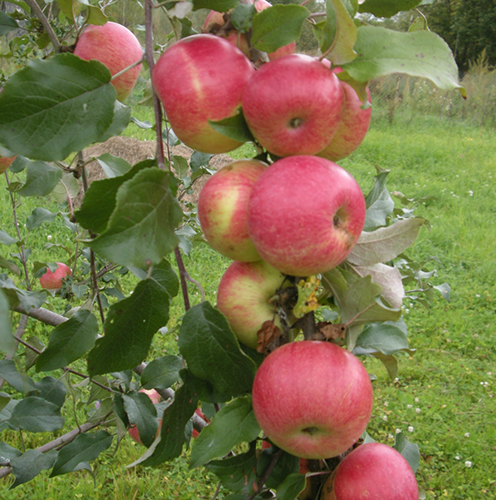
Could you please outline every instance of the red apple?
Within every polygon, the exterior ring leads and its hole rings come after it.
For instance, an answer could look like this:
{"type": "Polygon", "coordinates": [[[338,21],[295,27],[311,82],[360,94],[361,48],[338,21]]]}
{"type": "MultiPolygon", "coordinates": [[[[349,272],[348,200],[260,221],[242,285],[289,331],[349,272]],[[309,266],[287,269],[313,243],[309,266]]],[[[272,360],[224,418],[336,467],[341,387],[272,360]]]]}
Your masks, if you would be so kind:
{"type": "MultiPolygon", "coordinates": [[[[344,101],[341,122],[338,129],[330,142],[318,155],[333,161],[337,161],[348,156],[359,147],[366,135],[371,121],[372,108],[362,109],[363,104],[356,92],[347,82],[340,81],[344,94],[344,101]]],[[[371,96],[370,91],[367,87],[368,100],[371,104],[371,96]]],[[[337,74],[342,71],[341,68],[336,68],[332,71],[337,74]]]]}
{"type": "Polygon", "coordinates": [[[223,255],[231,259],[244,262],[257,261],[261,259],[250,238],[247,226],[249,197],[254,184],[263,171],[267,168],[266,164],[256,160],[238,160],[224,167],[213,175],[205,184],[200,193],[198,203],[198,217],[206,239],[213,248],[223,255]]]}
{"type": "MultiPolygon", "coordinates": [[[[155,405],[162,399],[159,393],[154,389],[147,390],[141,388],[139,392],[145,393],[151,400],[155,405]]],[[[130,437],[136,442],[141,445],[143,445],[139,433],[137,425],[133,424],[128,430],[130,437]]],[[[160,432],[161,424],[162,420],[160,418],[156,436],[158,436],[160,432]]]]}
{"type": "Polygon", "coordinates": [[[68,276],[72,275],[72,271],[65,263],[57,262],[58,267],[53,274],[48,267],[45,274],[40,277],[40,284],[43,289],[50,290],[57,290],[62,288],[62,280],[68,276]]]}
{"type": "Polygon", "coordinates": [[[343,100],[343,92],[337,76],[313,57],[302,54],[291,54],[266,63],[256,71],[246,86],[242,102],[243,112],[250,130],[258,142],[271,153],[278,156],[305,155],[313,155],[324,149],[331,140],[340,123],[343,100]]]}
{"type": "Polygon", "coordinates": [[[16,154],[15,156],[9,157],[4,157],[0,156],[0,174],[6,172],[15,159],[16,158],[16,154]]]}
{"type": "Polygon", "coordinates": [[[274,321],[276,325],[281,326],[273,304],[269,303],[269,299],[273,297],[278,289],[283,285],[285,277],[266,263],[262,261],[245,263],[234,261],[225,272],[220,282],[217,295],[217,307],[227,318],[232,329],[241,343],[256,349],[258,339],[257,334],[265,321],[274,321]]]}
{"type": "MultiPolygon", "coordinates": [[[[129,29],[117,23],[110,21],[103,25],[88,25],[83,31],[76,44],[74,54],[85,60],[98,60],[108,68],[112,76],[116,74],[135,63],[139,62],[143,56],[143,51],[139,41],[129,29]]],[[[138,79],[142,64],[140,64],[131,68],[111,82],[117,90],[117,100],[123,101],[130,95],[138,79]]]]}
{"type": "Polygon", "coordinates": [[[418,500],[419,496],[418,486],[413,471],[405,458],[396,450],[384,444],[378,443],[367,443],[361,445],[344,458],[334,473],[325,483],[322,495],[322,500],[354,500],[363,498],[369,500],[418,500]]]}
{"type": "Polygon", "coordinates": [[[337,456],[352,446],[360,437],[366,428],[371,415],[373,401],[372,386],[367,372],[360,360],[348,351],[334,344],[326,342],[305,340],[282,345],[267,356],[260,366],[255,377],[252,393],[253,408],[257,421],[268,438],[279,447],[289,453],[302,458],[323,459],[337,456]]]}
{"type": "Polygon", "coordinates": [[[359,185],[348,172],[331,161],[313,156],[293,156],[276,161],[263,172],[253,187],[249,203],[248,227],[249,233],[256,248],[263,259],[284,274],[303,277],[325,272],[340,264],[352,249],[361,234],[364,225],[366,208],[364,197],[359,185]]]}
{"type": "Polygon", "coordinates": [[[171,46],[164,52],[157,62],[152,73],[152,83],[162,103],[168,119],[177,137],[188,146],[199,151],[213,154],[227,152],[239,147],[242,143],[215,131],[208,121],[218,121],[234,116],[239,112],[243,92],[247,82],[255,70],[250,62],[240,50],[224,39],[210,34],[200,34],[184,38],[171,46]]]}

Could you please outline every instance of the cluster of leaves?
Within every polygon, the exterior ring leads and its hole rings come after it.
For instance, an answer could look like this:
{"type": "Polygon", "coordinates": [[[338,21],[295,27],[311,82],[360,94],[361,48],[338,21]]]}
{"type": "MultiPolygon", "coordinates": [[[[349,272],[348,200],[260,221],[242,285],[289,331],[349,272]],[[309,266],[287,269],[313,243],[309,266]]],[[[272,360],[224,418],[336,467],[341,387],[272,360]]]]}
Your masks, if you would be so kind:
{"type": "MultiPolygon", "coordinates": [[[[7,355],[0,365],[0,377],[10,385],[10,393],[0,393],[0,428],[31,432],[54,432],[65,427],[61,411],[67,399],[78,400],[81,383],[92,385],[86,404],[100,403],[87,412],[88,421],[41,448],[23,453],[2,442],[1,448],[4,465],[0,475],[15,473],[15,486],[26,482],[43,470],[51,470],[51,477],[87,467],[114,440],[109,431],[114,425],[119,439],[129,425],[136,424],[148,449],[135,465],[155,466],[179,456],[190,440],[195,411],[200,403],[215,409],[192,449],[191,465],[208,467],[232,493],[230,500],[265,498],[277,490],[278,499],[295,499],[306,485],[297,458],[272,448],[259,451],[260,431],[249,399],[254,376],[263,356],[239,344],[225,317],[207,301],[190,307],[188,299],[177,337],[178,356],[167,356],[150,361],[145,369],[152,338],[168,324],[170,301],[179,293],[179,280],[166,258],[173,251],[183,280],[185,273],[178,249],[189,250],[197,227],[183,225],[194,219],[177,200],[207,168],[209,156],[195,153],[189,164],[179,158],[147,160],[132,166],[108,155],[98,158],[107,178],[90,184],[79,211],[57,214],[37,207],[28,220],[28,230],[52,221],[59,215],[75,235],[76,250],[68,249],[72,261],[84,269],[67,283],[65,290],[86,302],[63,318],[42,308],[47,294],[31,289],[27,270],[28,252],[22,239],[0,231],[0,243],[18,246],[19,252],[0,262],[7,273],[0,275],[0,349],[7,355]],[[53,326],[48,345],[27,345],[32,354],[23,370],[15,358],[19,340],[13,337],[8,310],[22,312],[53,326]],[[118,288],[107,286],[107,293],[119,299],[104,312],[99,281],[111,270],[134,273],[139,283],[126,298],[118,288]],[[138,387],[158,389],[167,401],[156,407],[144,395],[137,392],[138,387]],[[31,368],[50,375],[37,382],[27,374],[31,368]],[[84,361],[84,373],[69,366],[84,361]],[[162,421],[160,435],[155,439],[159,417],[162,421]],[[90,431],[103,424],[108,430],[90,431]],[[84,380],[74,385],[74,377],[84,380]]],[[[0,35],[20,28],[21,23],[38,15],[41,25],[32,22],[51,43],[43,46],[50,58],[32,59],[8,79],[0,96],[0,138],[3,156],[19,155],[8,175],[17,174],[7,187],[13,200],[28,196],[46,196],[58,190],[71,196],[75,176],[84,175],[85,160],[73,153],[121,133],[131,119],[131,109],[117,101],[109,70],[97,61],[84,61],[64,50],[57,34],[70,33],[71,25],[59,26],[70,19],[78,33],[84,21],[104,22],[104,14],[95,6],[84,8],[77,2],[58,2],[63,15],[50,24],[32,2],[14,2],[18,7],[14,14],[0,14],[0,35]]],[[[361,24],[359,14],[365,12],[387,17],[423,3],[415,0],[378,1],[328,0],[325,11],[316,16],[300,5],[277,5],[259,13],[238,0],[197,0],[166,3],[163,7],[178,38],[194,31],[187,14],[197,9],[232,10],[231,20],[236,29],[250,34],[252,46],[266,53],[299,39],[303,23],[310,22],[323,55],[345,70],[339,74],[363,95],[369,79],[397,71],[432,79],[441,89],[459,88],[456,65],[446,44],[435,34],[422,29],[401,33],[361,24]]],[[[366,229],[346,263],[322,276],[319,314],[346,327],[346,347],[359,355],[375,356],[383,361],[392,377],[397,373],[396,353],[409,350],[401,308],[406,285],[414,281],[425,282],[424,268],[403,256],[425,222],[406,208],[397,210],[385,186],[387,171],[379,171],[368,197],[366,229]]],[[[33,273],[41,272],[52,263],[33,263],[33,273]]],[[[158,144],[162,144],[161,123],[156,123],[158,144]]],[[[400,442],[397,447],[410,453],[412,448],[400,442]]],[[[147,23],[147,35],[151,40],[151,23],[147,23]]]]}

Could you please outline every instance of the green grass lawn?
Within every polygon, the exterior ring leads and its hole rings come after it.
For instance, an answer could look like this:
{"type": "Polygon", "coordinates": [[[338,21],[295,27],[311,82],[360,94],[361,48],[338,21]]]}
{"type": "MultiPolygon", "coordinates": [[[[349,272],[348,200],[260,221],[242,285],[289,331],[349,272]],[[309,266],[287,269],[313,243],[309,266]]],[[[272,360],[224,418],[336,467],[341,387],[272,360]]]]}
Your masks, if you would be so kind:
{"type": "MultiPolygon", "coordinates": [[[[496,403],[494,395],[496,378],[495,348],[496,286],[496,199],[493,192],[496,182],[496,143],[494,131],[471,128],[462,124],[425,117],[403,120],[399,112],[392,126],[377,112],[370,130],[361,148],[340,164],[356,176],[365,193],[371,188],[376,167],[390,169],[387,186],[391,192],[399,191],[410,198],[427,199],[419,204],[415,214],[430,220],[430,230],[423,228],[417,242],[408,252],[410,257],[420,260],[432,259],[427,266],[437,270],[436,285],[447,281],[452,287],[450,304],[437,295],[430,310],[407,299],[404,303],[405,319],[409,327],[410,346],[418,351],[411,357],[401,355],[399,377],[393,382],[379,362],[365,359],[366,368],[375,375],[375,409],[367,432],[378,441],[392,444],[398,429],[420,447],[422,458],[417,478],[428,499],[438,498],[463,499],[496,498],[496,403]]],[[[144,451],[125,435],[114,457],[115,445],[93,465],[94,481],[88,470],[51,479],[44,472],[30,483],[8,492],[11,477],[0,482],[0,498],[39,500],[68,498],[95,499],[181,499],[213,498],[216,481],[201,470],[188,470],[186,455],[157,469],[125,468],[144,451]]],[[[60,220],[29,233],[23,225],[34,207],[40,205],[56,212],[57,206],[52,200],[26,199],[18,209],[22,232],[33,252],[31,260],[53,261],[67,256],[63,247],[45,247],[46,242],[72,245],[72,234],[60,220]]],[[[189,273],[203,285],[208,300],[215,302],[216,287],[228,261],[201,244],[184,260],[189,273]]],[[[154,355],[175,351],[173,328],[184,311],[178,297],[171,310],[170,334],[156,337],[153,346],[154,355]]],[[[8,194],[3,189],[0,195],[1,227],[13,235],[8,194]]],[[[31,320],[26,335],[46,337],[50,330],[31,320]]],[[[25,446],[29,448],[50,440],[50,435],[25,435],[25,446]]],[[[154,139],[131,123],[125,134],[145,139],[154,139]]],[[[195,303],[201,300],[197,289],[190,284],[191,299],[195,303]]],[[[6,257],[13,248],[1,246],[0,255],[6,257]]]]}

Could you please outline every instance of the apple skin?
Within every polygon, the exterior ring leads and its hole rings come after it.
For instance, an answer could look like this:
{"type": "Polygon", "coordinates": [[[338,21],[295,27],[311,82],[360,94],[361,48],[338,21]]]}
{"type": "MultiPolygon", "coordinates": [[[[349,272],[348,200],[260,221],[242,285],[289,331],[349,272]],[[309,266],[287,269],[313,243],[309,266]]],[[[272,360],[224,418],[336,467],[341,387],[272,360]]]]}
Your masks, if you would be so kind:
{"type": "Polygon", "coordinates": [[[228,268],[221,279],[217,294],[217,307],[227,318],[233,331],[240,342],[255,349],[258,341],[257,333],[261,328],[264,322],[274,320],[275,324],[280,327],[280,322],[273,305],[269,303],[269,299],[275,295],[277,289],[281,287],[285,279],[283,275],[263,261],[245,263],[234,261],[228,268]]]}
{"type": "MultiPolygon", "coordinates": [[[[162,399],[159,393],[154,389],[147,390],[145,389],[140,389],[139,392],[145,393],[151,400],[153,404],[157,404],[162,399]]],[[[143,445],[139,433],[137,425],[133,424],[128,430],[128,435],[136,442],[141,445],[143,445]]],[[[159,424],[156,436],[158,436],[160,432],[162,419],[159,419],[159,424]]]]}
{"type": "Polygon", "coordinates": [[[360,187],[354,178],[345,170],[331,161],[313,156],[294,156],[278,160],[265,170],[253,187],[249,203],[248,230],[254,244],[263,259],[282,273],[294,276],[304,277],[328,271],[342,262],[353,248],[363,229],[366,212],[365,200],[360,187]]]}
{"type": "MultiPolygon", "coordinates": [[[[108,68],[112,76],[142,59],[143,51],[139,41],[129,29],[117,23],[110,21],[103,25],[88,25],[83,31],[76,44],[74,54],[85,60],[98,60],[108,68]]],[[[138,64],[111,82],[117,90],[117,100],[123,101],[130,95],[138,79],[142,65],[138,64]]]]}
{"type": "Polygon", "coordinates": [[[303,340],[282,345],[267,356],[259,367],[255,377],[252,392],[252,399],[255,416],[260,426],[268,438],[276,445],[292,455],[309,459],[322,459],[334,457],[349,449],[360,437],[366,428],[371,415],[373,402],[372,386],[367,372],[360,360],[348,351],[334,344],[326,342],[303,340]]]}
{"type": "Polygon", "coordinates": [[[58,290],[62,288],[62,280],[68,276],[72,275],[72,271],[65,263],[57,262],[58,267],[55,272],[52,273],[48,267],[45,274],[40,277],[40,284],[43,289],[50,290],[58,290]]]}
{"type": "Polygon", "coordinates": [[[245,262],[259,261],[261,258],[254,246],[248,233],[247,221],[248,217],[248,204],[252,188],[256,180],[267,167],[265,163],[255,160],[239,160],[225,166],[208,179],[200,193],[198,203],[198,217],[206,239],[215,250],[230,259],[245,262]]]}
{"type": "Polygon", "coordinates": [[[248,82],[243,96],[242,105],[247,124],[257,141],[272,154],[281,157],[296,155],[313,155],[324,149],[331,140],[339,126],[344,98],[342,88],[336,75],[313,57],[302,54],[291,54],[269,62],[260,67],[248,82]]]}
{"type": "Polygon", "coordinates": [[[326,482],[323,489],[321,500],[355,500],[363,498],[369,500],[419,500],[419,492],[415,475],[407,461],[398,451],[382,443],[367,443],[361,445],[346,456],[326,482]]]}
{"type": "MultiPolygon", "coordinates": [[[[341,122],[338,129],[330,142],[318,155],[333,161],[337,161],[348,156],[360,146],[368,131],[371,119],[372,112],[372,108],[362,109],[362,102],[353,88],[346,82],[340,81],[344,95],[344,101],[341,122]]],[[[368,102],[371,103],[371,93],[367,87],[368,102]]],[[[331,70],[336,74],[342,71],[340,67],[331,70]]]]}
{"type": "Polygon", "coordinates": [[[16,157],[16,155],[15,155],[11,157],[1,157],[0,155],[0,174],[6,172],[15,159],[16,157]]]}
{"type": "Polygon", "coordinates": [[[215,131],[208,121],[217,121],[234,116],[238,113],[245,86],[255,70],[251,63],[240,50],[223,38],[208,34],[198,34],[181,39],[166,50],[159,59],[152,72],[152,83],[161,101],[172,128],[179,139],[185,144],[193,149],[210,154],[224,153],[239,147],[242,143],[215,131]]]}

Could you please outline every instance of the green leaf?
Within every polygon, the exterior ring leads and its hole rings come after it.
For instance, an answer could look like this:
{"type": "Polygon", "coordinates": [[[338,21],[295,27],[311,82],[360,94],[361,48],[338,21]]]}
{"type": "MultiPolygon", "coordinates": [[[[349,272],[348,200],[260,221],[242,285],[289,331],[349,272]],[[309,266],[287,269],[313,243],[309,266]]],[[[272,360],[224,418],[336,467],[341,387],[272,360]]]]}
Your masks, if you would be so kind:
{"type": "Polygon", "coordinates": [[[11,356],[15,353],[16,343],[12,332],[12,328],[10,316],[10,310],[9,303],[6,296],[0,288],[0,350],[6,354],[11,356]]]}
{"type": "Polygon", "coordinates": [[[75,212],[76,219],[81,226],[97,234],[102,232],[106,229],[110,217],[116,206],[116,197],[118,189],[127,181],[131,179],[141,170],[156,165],[152,160],[138,163],[126,174],[109,179],[103,179],[92,182],[83,199],[81,209],[75,212]]]}
{"type": "Polygon", "coordinates": [[[141,376],[140,381],[142,385],[145,389],[165,389],[170,387],[181,379],[179,373],[183,367],[181,358],[173,355],[168,355],[152,360],[146,367],[141,376]]]}
{"type": "Polygon", "coordinates": [[[97,458],[100,454],[111,446],[113,437],[106,430],[100,430],[95,433],[84,433],[80,434],[70,443],[62,448],[59,452],[50,477],[53,477],[71,472],[82,462],[88,462],[97,458]]]}
{"type": "Polygon", "coordinates": [[[389,192],[386,187],[386,179],[390,171],[382,169],[378,169],[378,175],[374,177],[374,185],[372,189],[366,197],[366,207],[367,205],[366,218],[364,228],[365,231],[371,231],[386,225],[388,216],[394,211],[394,202],[391,197],[389,192]]]}
{"type": "Polygon", "coordinates": [[[79,358],[93,347],[98,335],[98,323],[96,318],[89,310],[83,309],[79,309],[72,317],[52,330],[49,343],[47,347],[38,357],[36,361],[36,371],[51,371],[68,365],[79,358]]]}
{"type": "Polygon", "coordinates": [[[38,308],[45,302],[47,295],[45,291],[30,291],[18,289],[10,278],[2,279],[0,276],[0,286],[9,301],[11,310],[20,305],[24,310],[28,311],[31,307],[38,308]]]}
{"type": "Polygon", "coordinates": [[[19,457],[12,460],[10,465],[13,467],[13,473],[15,477],[15,481],[11,487],[14,488],[31,480],[44,470],[49,470],[53,465],[57,456],[57,451],[53,450],[43,453],[37,450],[32,449],[27,451],[19,457]]]}
{"type": "Polygon", "coordinates": [[[6,269],[7,269],[14,274],[18,275],[16,276],[21,276],[21,271],[19,267],[11,260],[8,260],[0,256],[0,267],[6,269]]]}
{"type": "Polygon", "coordinates": [[[266,481],[266,487],[277,489],[287,476],[290,474],[298,472],[300,467],[300,459],[274,446],[267,449],[264,449],[257,464],[257,472],[259,476],[262,476],[273,460],[276,453],[280,453],[279,457],[272,469],[266,481]]]}
{"type": "Polygon", "coordinates": [[[177,246],[178,240],[173,230],[178,226],[182,219],[182,209],[170,189],[169,185],[170,179],[168,173],[157,168],[150,168],[139,172],[131,179],[127,181],[118,189],[116,199],[116,206],[109,220],[106,230],[88,245],[102,257],[124,266],[133,265],[139,267],[143,267],[156,264],[177,246]]]}
{"type": "Polygon", "coordinates": [[[193,0],[193,10],[206,9],[214,10],[218,12],[227,12],[238,4],[238,0],[193,0]]]}
{"type": "Polygon", "coordinates": [[[251,28],[252,24],[253,17],[256,15],[257,11],[253,4],[250,5],[239,3],[233,10],[231,13],[231,20],[232,24],[237,31],[241,33],[245,33],[251,28]]]}
{"type": "Polygon", "coordinates": [[[32,60],[22,69],[9,78],[0,97],[0,136],[4,145],[15,153],[37,160],[53,161],[65,159],[71,152],[80,150],[100,139],[112,122],[116,91],[110,83],[110,71],[97,60],[85,61],[69,53],[55,55],[47,60],[32,60]]]}
{"type": "Polygon", "coordinates": [[[418,470],[420,463],[420,453],[418,445],[415,444],[408,441],[402,432],[395,434],[395,440],[394,449],[401,453],[403,457],[407,460],[414,473],[418,470]]]}
{"type": "Polygon", "coordinates": [[[90,6],[88,9],[88,14],[87,23],[93,25],[103,25],[107,22],[107,18],[103,12],[98,8],[94,6],[90,6]]]}
{"type": "Polygon", "coordinates": [[[198,151],[194,151],[190,158],[190,166],[193,172],[195,172],[201,167],[208,167],[210,160],[213,156],[212,154],[204,153],[198,151]]]}
{"type": "Polygon", "coordinates": [[[128,172],[131,168],[128,162],[122,158],[107,153],[98,157],[97,160],[105,174],[106,178],[113,178],[118,176],[122,176],[128,172]]]}
{"type": "Polygon", "coordinates": [[[253,141],[254,139],[249,129],[243,114],[241,110],[237,114],[231,117],[215,122],[208,120],[214,130],[230,138],[242,143],[253,141]]]}
{"type": "Polygon", "coordinates": [[[253,19],[253,32],[251,42],[254,47],[260,50],[270,53],[285,45],[289,44],[298,39],[301,33],[303,24],[308,17],[310,13],[306,8],[299,5],[291,4],[284,5],[278,4],[259,12],[253,19]]]}
{"type": "Polygon", "coordinates": [[[416,7],[423,2],[421,0],[365,0],[359,7],[359,13],[370,13],[377,17],[385,17],[389,18],[401,11],[407,11],[416,7]]]}
{"type": "Polygon", "coordinates": [[[221,313],[206,301],[189,309],[185,315],[179,332],[178,341],[179,350],[185,359],[189,369],[193,375],[212,384],[214,390],[224,395],[226,401],[236,396],[250,393],[256,369],[255,363],[241,351],[239,344],[226,319],[221,313]]]}
{"type": "Polygon", "coordinates": [[[169,305],[170,299],[175,293],[177,289],[177,277],[174,283],[174,274],[168,262],[164,262],[155,267],[150,278],[140,281],[131,296],[112,305],[109,310],[104,325],[105,336],[97,340],[94,347],[88,355],[88,368],[91,375],[101,374],[130,369],[142,362],[146,357],[154,334],[162,327],[166,325],[169,318],[169,305]]]}
{"type": "Polygon", "coordinates": [[[1,231],[0,229],[0,243],[1,243],[8,246],[13,244],[17,243],[18,240],[14,238],[11,237],[7,232],[2,229],[1,231]]]}
{"type": "MultiPolygon", "coordinates": [[[[119,101],[117,99],[114,103],[114,111],[112,121],[107,129],[99,139],[99,142],[104,142],[108,139],[115,136],[120,135],[125,129],[129,123],[131,119],[131,115],[132,111],[131,107],[126,106],[119,101]]],[[[88,23],[91,24],[97,24],[95,23],[88,23]]]]}
{"type": "Polygon", "coordinates": [[[393,379],[397,377],[398,373],[398,363],[395,357],[391,355],[386,355],[380,352],[381,351],[377,351],[371,354],[371,355],[381,361],[387,370],[390,378],[393,379]]]}
{"type": "Polygon", "coordinates": [[[440,88],[444,90],[462,89],[458,82],[458,70],[452,53],[449,47],[441,37],[429,31],[418,31],[409,33],[398,32],[375,26],[362,26],[358,28],[358,35],[355,50],[358,55],[352,62],[343,66],[343,70],[347,71],[356,81],[363,82],[392,73],[405,73],[412,76],[423,77],[431,80],[440,88]]]}
{"type": "Polygon", "coordinates": [[[4,442],[0,442],[0,457],[3,457],[2,458],[10,461],[22,455],[22,452],[12,447],[6,443],[4,442]]]}
{"type": "Polygon", "coordinates": [[[297,473],[292,473],[286,477],[277,489],[277,500],[295,500],[301,492],[305,489],[306,481],[306,475],[297,473]]]}
{"type": "Polygon", "coordinates": [[[145,393],[137,392],[131,392],[123,395],[124,408],[127,414],[129,423],[134,424],[137,426],[140,438],[143,444],[148,447],[152,444],[155,439],[157,433],[158,427],[157,413],[154,405],[149,397],[145,393]]]}
{"type": "Polygon", "coordinates": [[[68,200],[68,196],[75,198],[79,194],[80,188],[79,184],[77,180],[72,173],[63,173],[61,178],[59,182],[51,192],[52,196],[60,203],[66,203],[68,200]]]}
{"type": "Polygon", "coordinates": [[[36,383],[36,389],[29,392],[26,396],[35,396],[41,398],[54,404],[61,409],[64,403],[67,391],[63,382],[52,377],[48,376],[36,383]]]}
{"type": "Polygon", "coordinates": [[[356,344],[357,354],[369,354],[376,351],[379,351],[386,355],[391,355],[402,350],[408,349],[408,340],[404,332],[399,328],[391,324],[386,324],[377,323],[366,326],[358,338],[356,344]]]}
{"type": "Polygon", "coordinates": [[[0,36],[2,36],[13,30],[19,29],[19,26],[15,20],[10,16],[5,13],[0,11],[0,36]]]}
{"type": "Polygon", "coordinates": [[[19,401],[13,410],[10,419],[10,424],[20,429],[23,429],[29,432],[53,432],[62,428],[64,424],[64,419],[60,414],[60,409],[57,405],[39,397],[29,396],[19,401]]]}
{"type": "Polygon", "coordinates": [[[209,425],[204,428],[194,443],[191,454],[190,467],[194,468],[204,464],[212,460],[226,455],[234,447],[244,442],[250,442],[256,439],[261,431],[254,414],[250,397],[243,397],[235,400],[222,408],[214,417],[209,425]]]}
{"type": "Polygon", "coordinates": [[[4,359],[0,361],[0,377],[6,380],[8,384],[12,386],[15,390],[24,394],[36,389],[36,386],[34,382],[30,377],[23,373],[20,373],[17,369],[14,361],[12,360],[4,359]]]}
{"type": "Polygon", "coordinates": [[[444,283],[440,285],[434,285],[433,288],[440,292],[443,298],[448,302],[450,302],[451,287],[448,283],[444,283]]]}
{"type": "Polygon", "coordinates": [[[27,174],[26,181],[21,189],[16,192],[22,196],[45,196],[49,194],[59,182],[62,177],[62,171],[61,169],[47,164],[40,161],[29,162],[27,169],[27,174]]]}
{"type": "Polygon", "coordinates": [[[38,207],[32,211],[31,215],[28,216],[26,220],[26,227],[30,231],[39,227],[44,223],[48,223],[53,222],[57,216],[57,213],[53,213],[44,208],[38,207]]]}

